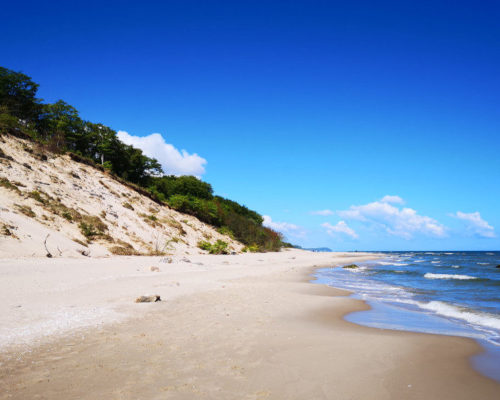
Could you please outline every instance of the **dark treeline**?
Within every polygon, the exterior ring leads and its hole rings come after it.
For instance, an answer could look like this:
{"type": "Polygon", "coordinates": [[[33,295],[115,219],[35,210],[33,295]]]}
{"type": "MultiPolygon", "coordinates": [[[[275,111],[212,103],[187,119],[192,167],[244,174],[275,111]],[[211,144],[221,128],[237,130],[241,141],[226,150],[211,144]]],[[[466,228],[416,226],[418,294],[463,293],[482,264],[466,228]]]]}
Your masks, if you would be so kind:
{"type": "Polygon", "coordinates": [[[39,143],[48,151],[55,153],[71,153],[92,163],[127,181],[146,189],[158,201],[164,202],[179,211],[195,216],[203,221],[220,228],[221,232],[228,234],[254,249],[265,251],[278,250],[283,244],[281,234],[262,226],[263,219],[259,214],[233,201],[214,195],[211,185],[192,176],[164,176],[161,166],[157,160],[145,156],[140,149],[135,148],[120,141],[114,130],[102,124],[83,120],[76,109],[62,100],[52,103],[44,103],[42,99],[36,97],[38,86],[28,75],[0,67],[0,132],[28,138],[39,143]]]}

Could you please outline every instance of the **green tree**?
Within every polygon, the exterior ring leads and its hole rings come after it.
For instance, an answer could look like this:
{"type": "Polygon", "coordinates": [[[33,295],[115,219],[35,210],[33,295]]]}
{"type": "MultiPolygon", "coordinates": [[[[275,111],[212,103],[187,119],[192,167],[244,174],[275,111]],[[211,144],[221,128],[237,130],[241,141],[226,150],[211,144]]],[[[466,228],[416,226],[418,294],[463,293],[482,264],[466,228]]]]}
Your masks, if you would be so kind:
{"type": "Polygon", "coordinates": [[[55,103],[43,105],[43,113],[40,124],[42,135],[47,141],[53,138],[57,138],[57,147],[60,148],[64,147],[69,150],[85,155],[87,154],[88,144],[91,140],[84,129],[84,122],[79,116],[78,111],[72,106],[61,100],[55,103]]]}
{"type": "Polygon", "coordinates": [[[0,66],[0,104],[7,108],[8,113],[22,120],[27,124],[32,123],[37,121],[41,111],[41,105],[40,100],[35,97],[38,89],[38,84],[34,83],[29,76],[22,73],[13,71],[0,66]]]}

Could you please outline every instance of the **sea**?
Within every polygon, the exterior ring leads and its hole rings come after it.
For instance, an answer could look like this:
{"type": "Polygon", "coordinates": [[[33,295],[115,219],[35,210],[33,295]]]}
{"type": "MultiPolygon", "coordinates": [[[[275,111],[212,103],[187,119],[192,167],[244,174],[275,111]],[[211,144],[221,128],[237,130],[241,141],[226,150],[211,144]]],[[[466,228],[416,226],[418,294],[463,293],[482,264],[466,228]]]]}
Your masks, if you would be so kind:
{"type": "Polygon", "coordinates": [[[467,252],[461,251],[422,251],[420,252],[383,252],[384,257],[373,261],[358,264],[358,268],[325,268],[316,271],[315,282],[353,291],[353,297],[364,300],[371,306],[371,310],[351,313],[344,318],[351,322],[370,327],[469,337],[478,341],[485,351],[472,359],[473,366],[483,374],[500,382],[500,266],[500,251],[467,252]]]}

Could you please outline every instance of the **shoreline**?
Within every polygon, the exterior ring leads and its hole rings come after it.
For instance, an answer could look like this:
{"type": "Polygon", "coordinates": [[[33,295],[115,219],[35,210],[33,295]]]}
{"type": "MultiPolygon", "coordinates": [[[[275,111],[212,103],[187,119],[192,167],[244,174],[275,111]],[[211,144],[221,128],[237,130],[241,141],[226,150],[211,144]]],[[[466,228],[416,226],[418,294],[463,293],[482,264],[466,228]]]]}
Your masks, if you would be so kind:
{"type": "MultiPolygon", "coordinates": [[[[500,383],[500,373],[497,366],[500,359],[500,347],[491,343],[487,339],[467,335],[462,331],[457,331],[457,334],[436,329],[432,330],[421,327],[408,325],[408,322],[399,324],[399,326],[392,326],[386,321],[398,321],[398,317],[404,320],[411,316],[423,319],[430,318],[438,320],[442,319],[444,324],[446,319],[439,315],[429,315],[420,310],[410,310],[402,308],[393,309],[391,305],[382,299],[373,298],[368,301],[362,298],[360,293],[352,289],[334,286],[334,282],[330,284],[324,281],[325,278],[321,276],[321,270],[326,270],[329,268],[316,268],[312,274],[314,279],[309,282],[334,288],[340,291],[345,291],[345,295],[364,303],[366,307],[349,312],[342,317],[345,321],[363,327],[374,329],[391,330],[401,332],[409,332],[446,337],[457,337],[470,340],[477,344],[479,348],[477,352],[469,357],[468,361],[471,367],[482,375],[499,383],[500,383]],[[376,321],[382,321],[382,315],[385,322],[373,322],[376,321]]],[[[430,322],[432,327],[435,322],[430,322]]],[[[365,262],[360,263],[361,267],[365,262]]],[[[372,260],[367,261],[369,264],[372,260]]]]}
{"type": "MultiPolygon", "coordinates": [[[[303,399],[308,398],[360,399],[415,398],[493,398],[500,385],[473,370],[466,359],[478,350],[477,344],[470,339],[368,328],[345,321],[341,316],[368,307],[363,301],[349,298],[344,291],[311,282],[312,272],[326,264],[340,265],[346,260],[360,261],[361,254],[340,255],[335,253],[315,255],[293,251],[274,254],[227,257],[206,256],[201,259],[213,261],[214,265],[204,269],[191,265],[172,265],[171,271],[146,280],[160,291],[165,301],[152,304],[128,304],[123,308],[140,310],[123,321],[85,329],[47,342],[20,357],[7,359],[1,353],[0,399],[33,398],[36,393],[52,399],[139,398],[143,399],[172,398],[178,399],[207,398],[303,399]],[[160,286],[178,279],[180,286],[160,286]],[[182,291],[177,297],[167,292],[182,291]],[[201,281],[194,274],[203,275],[201,281]]],[[[133,287],[142,286],[142,274],[130,280],[133,287]]],[[[126,290],[131,286],[116,281],[126,290]]],[[[136,259],[128,262],[144,262],[136,259]]]]}

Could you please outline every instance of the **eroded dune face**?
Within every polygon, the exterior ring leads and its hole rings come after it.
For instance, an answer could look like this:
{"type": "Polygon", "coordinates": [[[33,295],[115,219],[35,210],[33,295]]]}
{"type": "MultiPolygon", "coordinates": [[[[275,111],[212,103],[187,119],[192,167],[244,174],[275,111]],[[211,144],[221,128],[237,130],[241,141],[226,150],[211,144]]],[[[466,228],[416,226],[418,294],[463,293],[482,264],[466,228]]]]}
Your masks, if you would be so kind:
{"type": "Polygon", "coordinates": [[[104,256],[111,254],[130,255],[192,254],[202,252],[197,247],[197,242],[223,240],[229,243],[230,251],[240,252],[242,245],[191,216],[179,213],[154,201],[119,182],[110,175],[95,168],[72,160],[69,156],[56,156],[41,152],[35,144],[18,138],[2,136],[0,146],[0,257],[61,256],[65,257],[104,256]]]}

